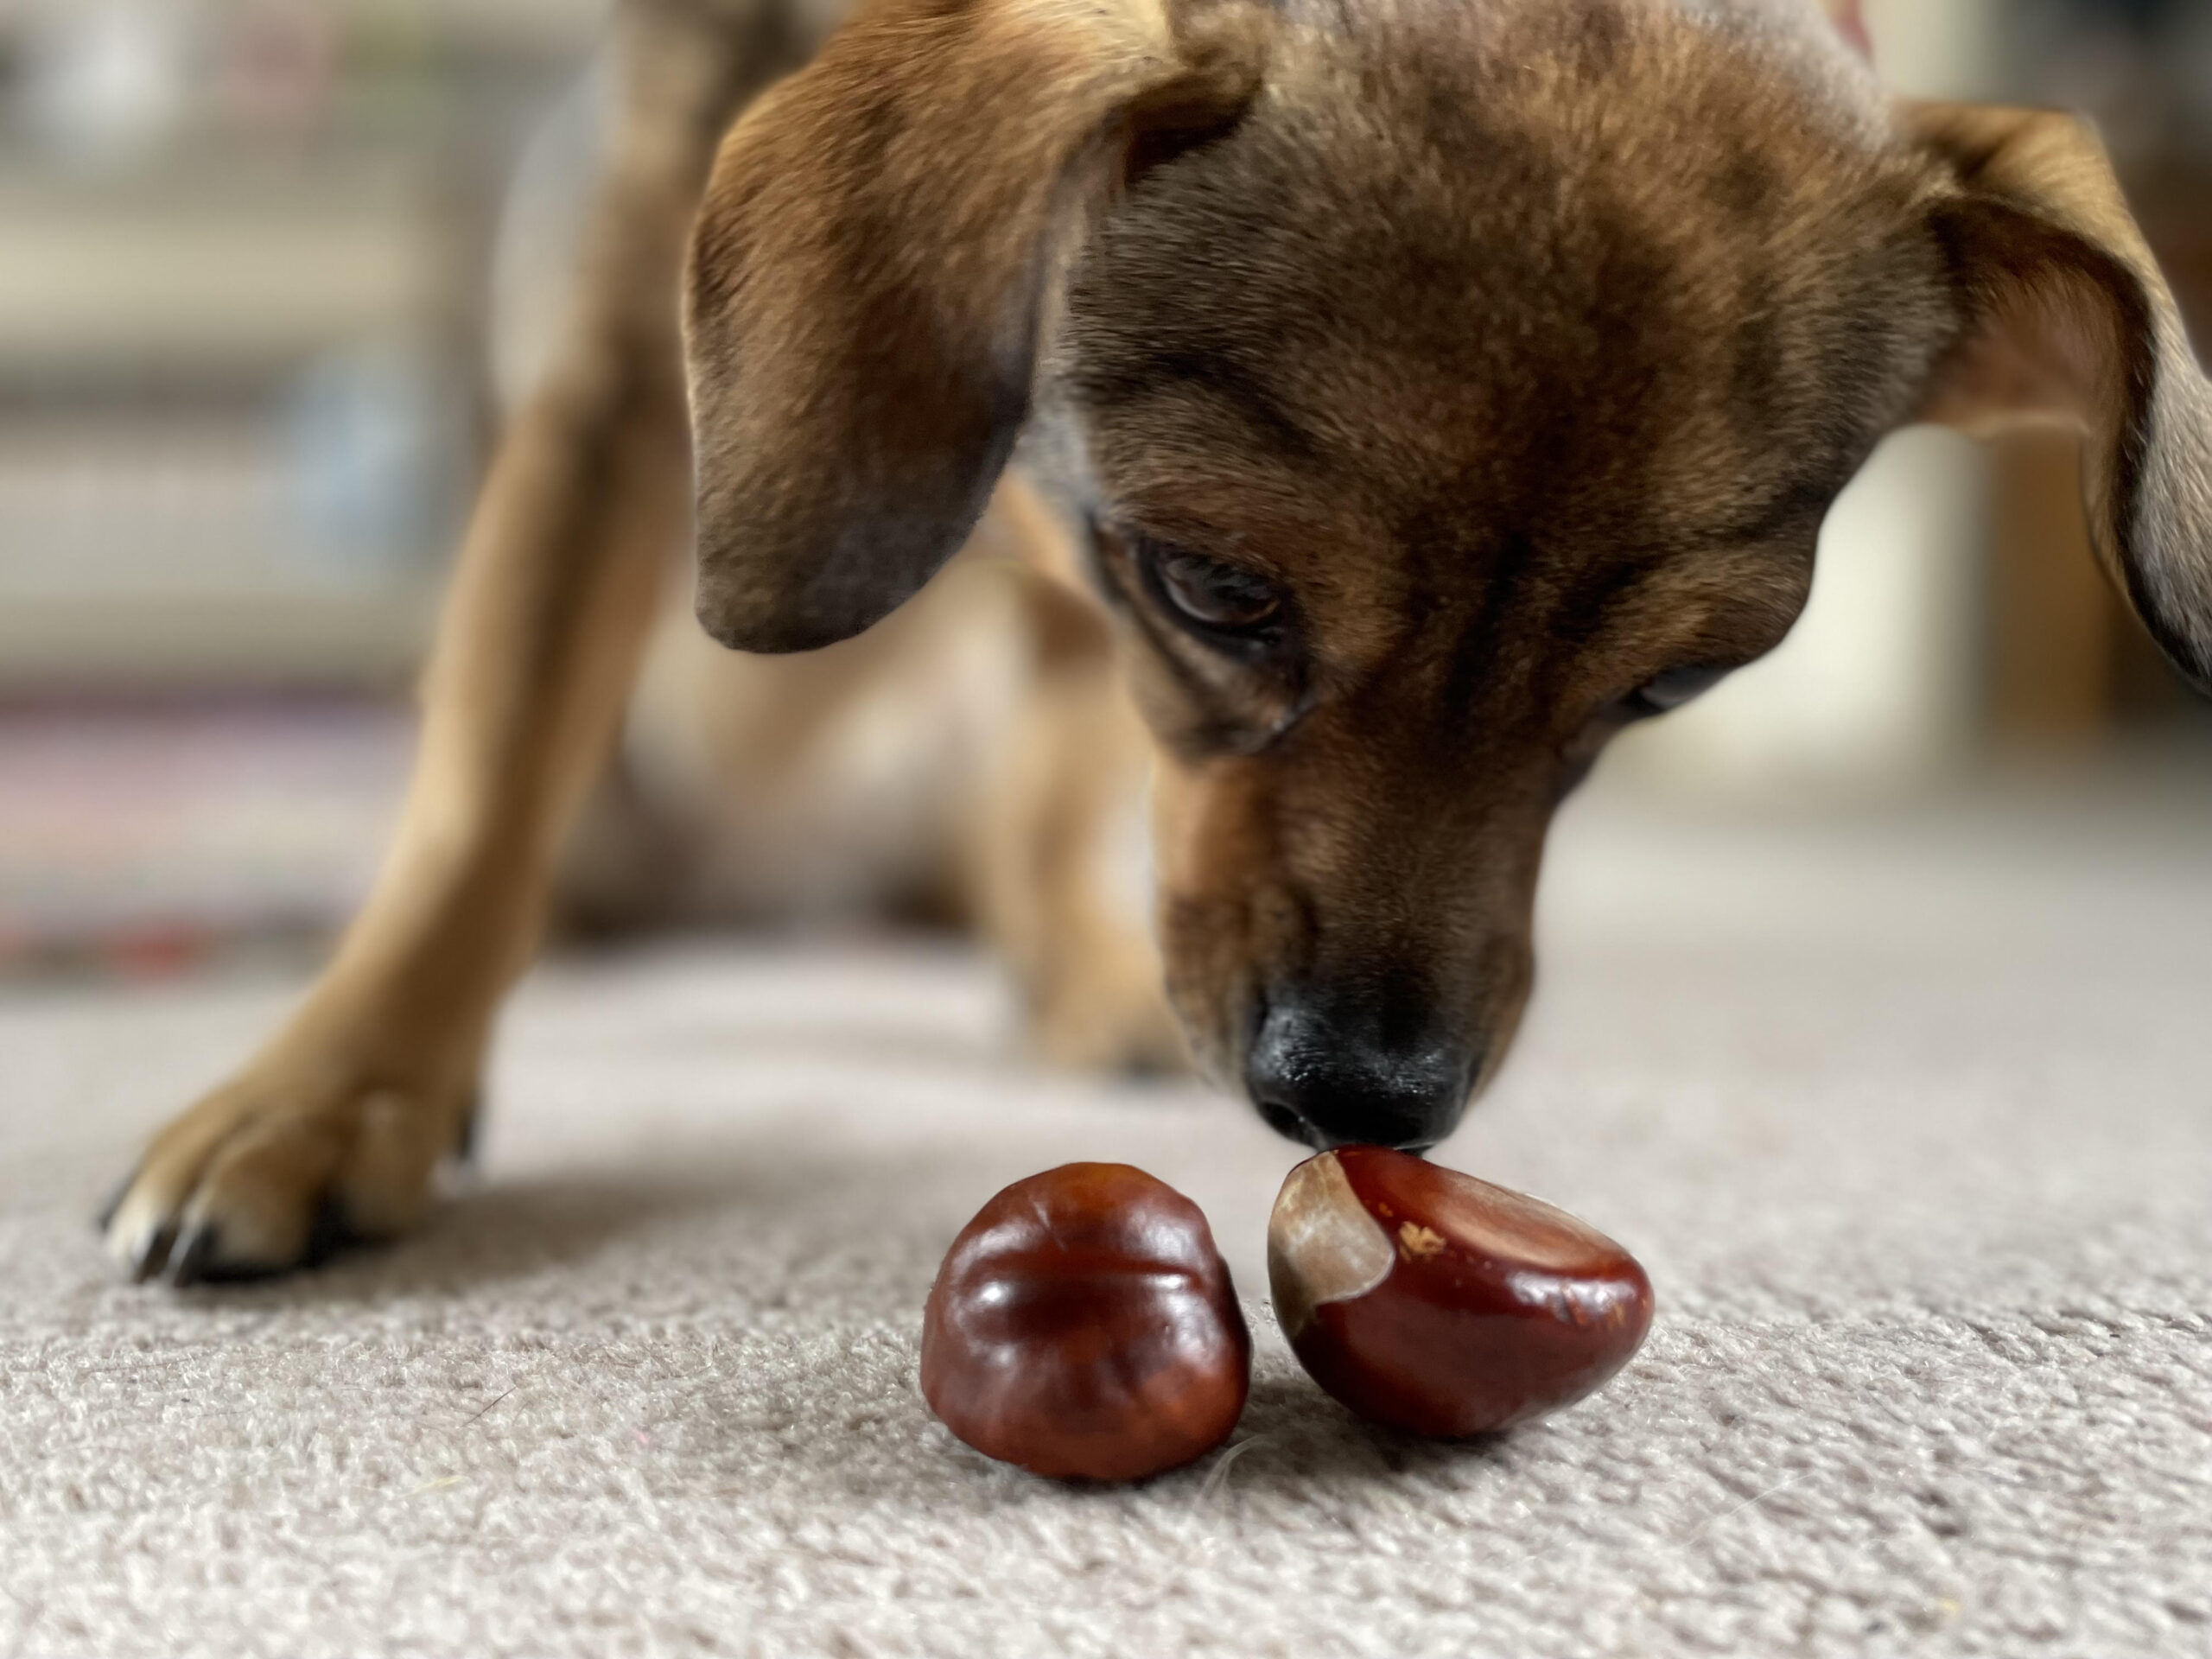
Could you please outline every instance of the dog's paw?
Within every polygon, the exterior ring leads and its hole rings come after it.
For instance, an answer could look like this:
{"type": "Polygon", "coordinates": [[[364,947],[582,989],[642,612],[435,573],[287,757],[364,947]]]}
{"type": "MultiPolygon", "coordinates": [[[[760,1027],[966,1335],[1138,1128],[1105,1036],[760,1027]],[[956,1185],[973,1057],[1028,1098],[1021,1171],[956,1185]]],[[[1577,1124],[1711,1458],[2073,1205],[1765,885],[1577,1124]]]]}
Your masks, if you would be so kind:
{"type": "Polygon", "coordinates": [[[1157,960],[1147,955],[1110,969],[1100,965],[1066,982],[1033,1009],[1031,1039],[1033,1050],[1046,1063],[1062,1068],[1128,1077],[1173,1077],[1190,1073],[1192,1065],[1185,1038],[1162,989],[1157,960]]]}
{"type": "Polygon", "coordinates": [[[414,1224],[426,1205],[434,1169],[442,1155],[465,1151],[474,1117],[474,1090],[433,1090],[325,1081],[316,1086],[276,1071],[249,1074],[204,1099],[162,1128],[100,1221],[107,1249],[140,1281],[160,1277],[175,1286],[258,1278],[318,1264],[346,1246],[389,1239],[414,1224]]]}

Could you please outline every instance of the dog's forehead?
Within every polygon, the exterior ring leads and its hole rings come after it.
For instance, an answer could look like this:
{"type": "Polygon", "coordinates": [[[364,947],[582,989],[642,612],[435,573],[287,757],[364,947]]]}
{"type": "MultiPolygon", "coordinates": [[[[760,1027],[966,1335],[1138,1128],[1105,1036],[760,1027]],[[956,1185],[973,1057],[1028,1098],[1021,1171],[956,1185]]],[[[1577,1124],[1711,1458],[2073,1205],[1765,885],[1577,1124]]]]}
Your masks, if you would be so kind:
{"type": "Polygon", "coordinates": [[[1747,4],[1671,5],[1658,0],[1510,0],[1469,6],[1332,10],[1332,24],[1287,25],[1261,101],[1237,131],[1147,176],[1109,218],[1077,270],[1060,359],[1108,490],[1202,517],[1206,501],[1244,518],[1217,528],[1232,537],[1270,533],[1249,517],[1313,519],[1323,534],[1380,537],[1400,558],[1510,535],[1569,540],[1591,552],[1717,537],[1834,492],[1902,408],[1943,326],[1940,259],[1911,213],[1924,178],[1890,146],[1845,54],[1747,4]]]}

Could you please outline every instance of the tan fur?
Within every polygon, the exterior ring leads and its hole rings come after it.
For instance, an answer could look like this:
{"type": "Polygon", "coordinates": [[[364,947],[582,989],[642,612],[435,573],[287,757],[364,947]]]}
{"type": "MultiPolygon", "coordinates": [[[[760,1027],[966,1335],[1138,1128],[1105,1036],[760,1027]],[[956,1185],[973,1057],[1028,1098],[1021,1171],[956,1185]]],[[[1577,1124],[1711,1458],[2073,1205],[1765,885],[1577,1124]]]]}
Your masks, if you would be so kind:
{"type": "MultiPolygon", "coordinates": [[[[1771,648],[1804,602],[1821,515],[1881,436],[1908,418],[2061,420],[2083,434],[2099,550],[2177,663],[2212,671],[2212,397],[2094,141],[2055,117],[1888,107],[1848,47],[1795,0],[877,0],[721,142],[688,260],[690,407],[698,468],[699,615],[724,642],[823,655],[677,675],[732,696],[695,734],[699,773],[736,792],[791,793],[854,711],[995,639],[1019,690],[925,840],[935,866],[1015,967],[1048,1051],[1092,1062],[1166,1056],[1150,946],[1113,913],[1103,849],[1148,763],[1111,666],[1117,652],[1158,752],[1155,809],[1166,979],[1202,1061],[1293,1133],[1431,1141],[1499,1065],[1529,993],[1533,895],[1551,813],[1613,734],[1686,672],[1721,673],[1771,648]],[[1226,635],[1173,610],[1163,572],[1193,562],[1275,598],[1257,631],[1226,635]],[[973,541],[906,618],[837,645],[895,607],[973,541]],[[1050,509],[1002,477],[1019,437],[1050,509]],[[1109,604],[1111,629],[1065,583],[1077,564],[1109,604]]],[[[285,1267],[311,1254],[315,1207],[332,1197],[358,1229],[403,1225],[466,1110],[493,1007],[530,950],[556,845],[608,741],[652,613],[661,550],[681,531],[683,467],[670,297],[712,131],[770,43],[804,32],[756,8],[660,3],[666,41],[607,192],[597,267],[563,372],[517,428],[486,491],[429,677],[424,757],[391,868],[309,1003],[259,1061],[160,1136],[110,1225],[110,1247],[145,1272],[285,1267]]]]}
{"type": "Polygon", "coordinates": [[[157,1135],[106,1222],[108,1246],[142,1277],[166,1270],[179,1280],[295,1265],[353,1232],[381,1235],[407,1226],[420,1211],[432,1165],[462,1138],[498,999],[530,957],[560,835],[599,766],[626,696],[671,547],[683,535],[689,486],[677,320],[669,297],[712,141],[744,92],[751,65],[717,15],[657,16],[634,34],[626,61],[629,110],[601,190],[579,300],[563,355],[502,447],[474,516],[424,683],[422,748],[398,833],[375,892],[302,1007],[246,1068],[157,1135]]]}

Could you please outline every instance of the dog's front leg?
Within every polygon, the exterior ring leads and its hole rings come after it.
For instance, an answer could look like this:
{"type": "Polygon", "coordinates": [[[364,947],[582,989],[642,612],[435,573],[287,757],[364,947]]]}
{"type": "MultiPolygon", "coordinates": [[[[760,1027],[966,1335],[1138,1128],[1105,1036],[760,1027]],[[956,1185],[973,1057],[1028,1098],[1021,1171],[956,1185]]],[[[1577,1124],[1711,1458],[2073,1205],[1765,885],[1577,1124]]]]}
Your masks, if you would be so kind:
{"type": "Polygon", "coordinates": [[[1008,553],[1031,670],[1020,707],[981,794],[974,842],[976,906],[985,933],[1013,971],[1025,1001],[1032,1044],[1043,1059],[1074,1068],[1151,1073],[1185,1071],[1190,1063],[1181,1031],[1165,995],[1160,954],[1146,923],[1152,904],[1145,823],[1152,744],[1124,684],[1106,616],[1066,578],[1073,565],[1046,511],[1019,480],[1003,483],[977,537],[985,550],[1008,553]]]}
{"type": "Polygon", "coordinates": [[[159,1131],[105,1221],[107,1248],[142,1278],[164,1273],[175,1282],[279,1271],[309,1262],[346,1237],[390,1236],[418,1216],[437,1159],[466,1139],[483,1050],[499,999],[532,952],[556,845],[611,741],[671,550],[681,547],[689,511],[688,445],[676,299],[681,251],[715,137],[736,93],[728,65],[653,41],[632,64],[633,105],[613,145],[561,357],[503,443],[471,522],[426,675],[422,745],[396,842],[372,895],[302,1006],[244,1071],[159,1131]]]}

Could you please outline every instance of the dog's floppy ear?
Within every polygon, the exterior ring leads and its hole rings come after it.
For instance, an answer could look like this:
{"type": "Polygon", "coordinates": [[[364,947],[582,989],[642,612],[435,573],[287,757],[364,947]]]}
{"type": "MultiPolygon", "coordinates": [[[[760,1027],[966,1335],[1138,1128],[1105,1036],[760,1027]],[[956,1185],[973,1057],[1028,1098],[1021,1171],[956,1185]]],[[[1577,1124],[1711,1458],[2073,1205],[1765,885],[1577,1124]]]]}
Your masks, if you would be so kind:
{"type": "Polygon", "coordinates": [[[697,478],[698,613],[708,631],[728,645],[759,651],[807,650],[860,632],[910,596],[961,545],[979,517],[1028,410],[1040,341],[1051,325],[1066,269],[1096,207],[1138,168],[1230,124],[1257,91],[1265,45],[1258,13],[1236,0],[872,0],[804,70],[764,96],[723,140],[695,236],[687,294],[688,347],[697,478]]]}
{"type": "Polygon", "coordinates": [[[1902,111],[1908,128],[1942,157],[1961,187],[1934,203],[1935,229],[1950,262],[1965,330],[1939,366],[1920,416],[1984,435],[2016,422],[2060,423],[2082,435],[2086,505],[2096,553],[2165,652],[2201,688],[2212,689],[2212,391],[2188,341],[2175,302],[2128,210],[2101,143],[2082,123],[2054,112],[1912,104],[1902,111]]]}
{"type": "Polygon", "coordinates": [[[1863,57],[1872,60],[1873,54],[1872,41],[1864,16],[1862,0],[1824,0],[1825,8],[1832,22],[1847,43],[1863,57]]]}

